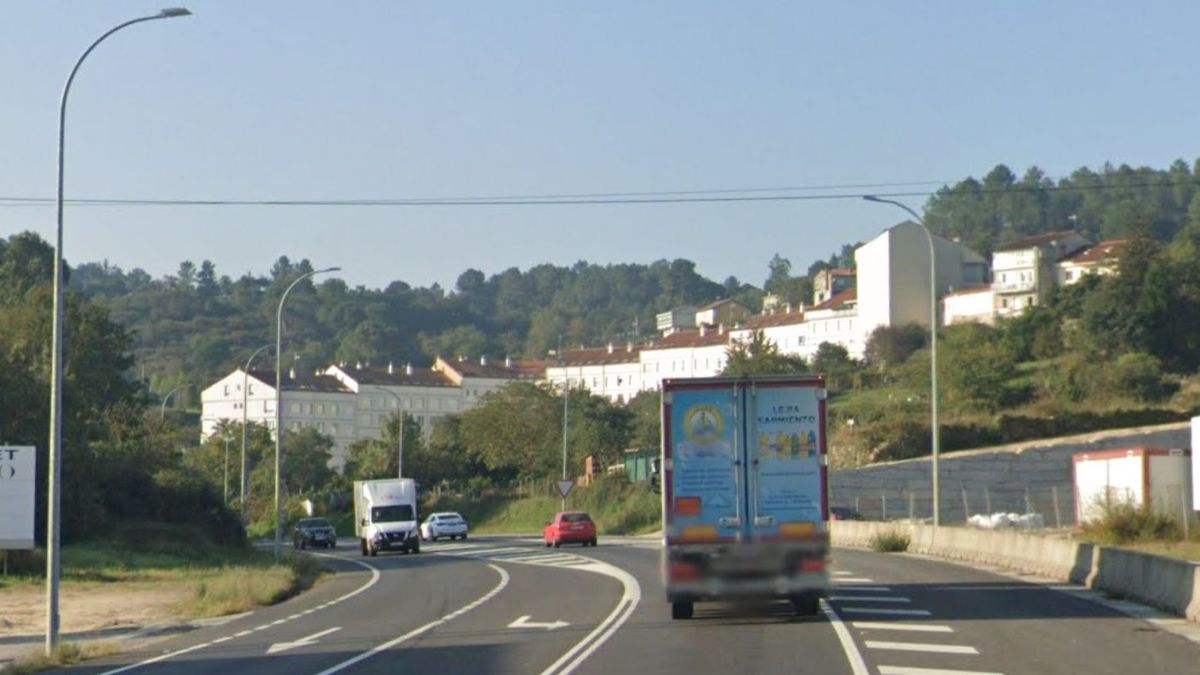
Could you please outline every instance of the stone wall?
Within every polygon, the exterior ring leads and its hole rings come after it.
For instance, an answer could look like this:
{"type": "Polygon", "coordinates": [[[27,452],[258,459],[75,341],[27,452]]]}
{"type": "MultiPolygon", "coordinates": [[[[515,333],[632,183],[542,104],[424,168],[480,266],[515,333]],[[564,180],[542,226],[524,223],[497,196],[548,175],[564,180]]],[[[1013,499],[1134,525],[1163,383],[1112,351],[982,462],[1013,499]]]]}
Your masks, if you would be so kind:
{"type": "MultiPolygon", "coordinates": [[[[939,508],[943,523],[962,523],[970,514],[999,512],[1039,513],[1048,527],[1073,525],[1075,521],[1074,494],[1072,480],[1072,457],[1075,452],[1129,447],[1190,448],[1190,423],[1182,423],[1107,431],[975,450],[941,454],[939,462],[941,503],[939,508]]],[[[831,505],[856,507],[867,519],[930,518],[932,514],[931,461],[927,458],[877,464],[856,469],[830,472],[831,505]]]]}

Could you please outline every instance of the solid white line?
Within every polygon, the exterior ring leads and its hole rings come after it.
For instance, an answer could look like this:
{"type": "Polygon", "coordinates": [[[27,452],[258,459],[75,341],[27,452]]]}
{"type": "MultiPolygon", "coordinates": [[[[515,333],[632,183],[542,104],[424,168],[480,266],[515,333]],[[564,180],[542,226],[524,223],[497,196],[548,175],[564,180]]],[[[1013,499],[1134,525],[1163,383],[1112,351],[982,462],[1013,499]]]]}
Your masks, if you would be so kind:
{"type": "Polygon", "coordinates": [[[881,665],[880,670],[880,675],[1005,675],[1002,673],[986,673],[982,670],[944,670],[940,668],[908,668],[903,665],[881,665]]]}
{"type": "Polygon", "coordinates": [[[861,653],[858,649],[849,631],[840,617],[830,604],[823,599],[820,603],[820,608],[830,622],[837,636],[854,675],[870,675],[870,672],[861,653]]]}
{"type": "Polygon", "coordinates": [[[870,602],[893,603],[908,603],[912,601],[906,597],[874,596],[831,596],[827,599],[831,601],[851,601],[870,602]]]}
{"type": "Polygon", "coordinates": [[[888,615],[907,616],[930,616],[931,612],[927,610],[915,609],[893,609],[873,607],[842,607],[841,611],[849,613],[862,613],[888,615]]]}
{"type": "Polygon", "coordinates": [[[318,675],[328,675],[342,670],[409,640],[447,622],[457,616],[475,608],[491,599],[506,587],[509,582],[509,574],[504,569],[488,563],[488,567],[498,572],[501,578],[499,583],[487,593],[453,613],[426,624],[394,639],[369,650],[318,673],[318,675]]]}
{"type": "Polygon", "coordinates": [[[979,653],[974,647],[966,646],[925,643],[874,641],[864,641],[865,646],[871,649],[877,649],[948,654],[968,654],[975,655],[979,653]]]}
{"type": "Polygon", "coordinates": [[[859,577],[842,577],[834,579],[834,584],[846,584],[869,583],[874,583],[872,579],[859,577]]]}
{"type": "Polygon", "coordinates": [[[624,570],[608,563],[586,558],[592,561],[592,565],[579,568],[615,578],[623,584],[623,595],[615,608],[597,627],[567,652],[543,671],[540,675],[569,675],[614,634],[628,619],[640,602],[641,590],[636,578],[624,570]]]}
{"type": "MultiPolygon", "coordinates": [[[[205,643],[164,654],[132,664],[100,673],[100,675],[114,675],[148,665],[160,662],[207,647],[211,643],[205,643]]],[[[360,587],[337,598],[321,606],[323,607],[341,602],[365,591],[378,582],[381,577],[380,571],[370,564],[350,558],[339,558],[368,569],[371,573],[371,579],[360,587]]],[[[234,635],[236,637],[269,627],[267,624],[248,631],[243,631],[234,635]]],[[[328,554],[314,554],[326,557],[335,557],[328,554]]]]}
{"type": "Polygon", "coordinates": [[[212,644],[219,644],[229,640],[233,639],[233,636],[227,636],[213,640],[212,639],[212,644]]]}
{"type": "Polygon", "coordinates": [[[941,633],[952,633],[955,631],[949,626],[941,625],[895,622],[883,622],[855,621],[851,623],[856,629],[875,630],[888,630],[922,632],[941,633]]]}

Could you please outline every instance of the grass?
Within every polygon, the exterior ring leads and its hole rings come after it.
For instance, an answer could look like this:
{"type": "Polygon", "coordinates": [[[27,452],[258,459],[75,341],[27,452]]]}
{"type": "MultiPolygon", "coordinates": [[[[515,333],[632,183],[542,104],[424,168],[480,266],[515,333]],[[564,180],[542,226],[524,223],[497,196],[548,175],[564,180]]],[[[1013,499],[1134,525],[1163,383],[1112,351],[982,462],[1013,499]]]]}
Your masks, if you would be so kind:
{"type": "Polygon", "coordinates": [[[1182,526],[1179,520],[1172,515],[1122,502],[1104,507],[1102,516],[1083,524],[1081,532],[1084,539],[1100,544],[1123,545],[1134,543],[1163,542],[1176,542],[1182,540],[1182,526]]]}
{"type": "Polygon", "coordinates": [[[90,659],[111,655],[119,652],[120,648],[114,643],[107,641],[98,642],[64,642],[59,644],[53,654],[47,655],[40,649],[26,657],[17,659],[0,670],[1,675],[28,675],[57,667],[75,664],[90,659]]]}
{"type": "MultiPolygon", "coordinates": [[[[605,477],[588,486],[574,488],[567,500],[567,508],[587,511],[596,523],[600,534],[623,535],[647,533],[661,529],[661,504],[659,495],[652,493],[645,483],[631,483],[620,477],[605,477]]],[[[453,510],[462,514],[468,520],[472,533],[540,533],[542,527],[562,506],[562,499],[550,495],[515,499],[489,497],[470,499],[444,496],[426,507],[425,512],[453,510]]]]}
{"type": "Polygon", "coordinates": [[[872,550],[879,552],[903,552],[907,551],[911,543],[911,539],[909,534],[896,530],[888,530],[874,534],[869,541],[869,545],[872,550]]]}

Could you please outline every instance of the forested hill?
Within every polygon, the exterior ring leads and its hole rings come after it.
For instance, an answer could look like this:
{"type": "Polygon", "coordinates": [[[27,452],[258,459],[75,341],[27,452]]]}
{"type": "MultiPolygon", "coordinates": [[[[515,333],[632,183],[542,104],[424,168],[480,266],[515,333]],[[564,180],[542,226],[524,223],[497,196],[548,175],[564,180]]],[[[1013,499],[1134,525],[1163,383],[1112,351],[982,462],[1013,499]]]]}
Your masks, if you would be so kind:
{"type": "MultiPolygon", "coordinates": [[[[701,304],[730,296],[758,309],[763,292],[732,277],[721,284],[697,275],[693,262],[661,260],[649,265],[625,264],[604,266],[579,262],[569,268],[543,264],[524,271],[513,268],[489,277],[474,268],[460,273],[454,289],[416,288],[397,280],[384,289],[351,288],[334,277],[301,284],[289,296],[287,312],[289,343],[284,355],[307,369],[336,361],[406,362],[423,363],[438,355],[544,356],[562,337],[570,346],[651,337],[656,313],[682,304],[701,304]]],[[[297,274],[314,269],[308,260],[295,263],[281,256],[266,276],[225,277],[210,262],[183,261],[175,275],[155,280],[141,270],[128,271],[92,262],[72,269],[71,286],[110,308],[113,318],[134,331],[138,373],[160,392],[186,380],[192,394],[274,339],[274,319],[280,294],[297,274]]],[[[934,231],[956,238],[987,257],[995,247],[1026,235],[1073,228],[1095,240],[1142,233],[1166,242],[1187,226],[1200,227],[1200,169],[1178,161],[1165,170],[1106,165],[1095,171],[1083,168],[1055,181],[1034,166],[1019,178],[1007,167],[999,164],[981,179],[969,178],[935,192],[925,204],[926,221],[934,231]]],[[[793,275],[787,250],[765,264],[765,289],[795,303],[811,299],[810,275],[824,266],[853,266],[853,242],[846,242],[839,253],[812,263],[805,274],[793,275]]],[[[901,218],[880,212],[880,229],[901,218]]]]}
{"type": "MultiPolygon", "coordinates": [[[[311,369],[334,361],[427,364],[435,355],[476,355],[542,357],[562,339],[570,345],[652,337],[656,313],[683,304],[704,304],[723,297],[735,297],[752,306],[760,305],[762,292],[731,277],[723,285],[701,277],[688,260],[660,261],[647,265],[598,265],[580,262],[569,268],[542,264],[523,272],[514,268],[489,277],[472,268],[460,274],[452,293],[437,286],[416,289],[398,280],[382,290],[351,288],[337,278],[306,280],[289,294],[285,316],[289,336],[284,358],[311,369]]],[[[296,264],[282,256],[266,277],[246,275],[236,279],[221,275],[211,262],[183,262],[175,275],[155,280],[139,269],[128,272],[105,264],[87,263],[72,269],[71,286],[107,306],[116,320],[134,331],[138,366],[153,389],[165,391],[181,381],[191,385],[191,395],[247,359],[260,346],[274,342],[274,322],[280,296],[293,279],[314,267],[307,259],[296,264]]]]}

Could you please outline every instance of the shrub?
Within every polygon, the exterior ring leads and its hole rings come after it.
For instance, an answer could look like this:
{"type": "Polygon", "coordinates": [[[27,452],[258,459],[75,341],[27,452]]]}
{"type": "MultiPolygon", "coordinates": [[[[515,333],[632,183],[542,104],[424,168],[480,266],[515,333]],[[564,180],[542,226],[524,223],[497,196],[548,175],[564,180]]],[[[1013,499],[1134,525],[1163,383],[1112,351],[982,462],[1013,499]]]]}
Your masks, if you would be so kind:
{"type": "Polygon", "coordinates": [[[1182,539],[1182,531],[1180,523],[1173,515],[1155,511],[1147,506],[1137,506],[1124,501],[1105,506],[1102,516],[1098,519],[1085,523],[1082,528],[1083,536],[1101,543],[1116,544],[1124,544],[1141,541],[1170,541],[1182,539]]]}
{"type": "Polygon", "coordinates": [[[912,539],[909,534],[894,529],[880,532],[873,535],[869,542],[870,548],[878,552],[903,552],[907,551],[912,539]]]}

